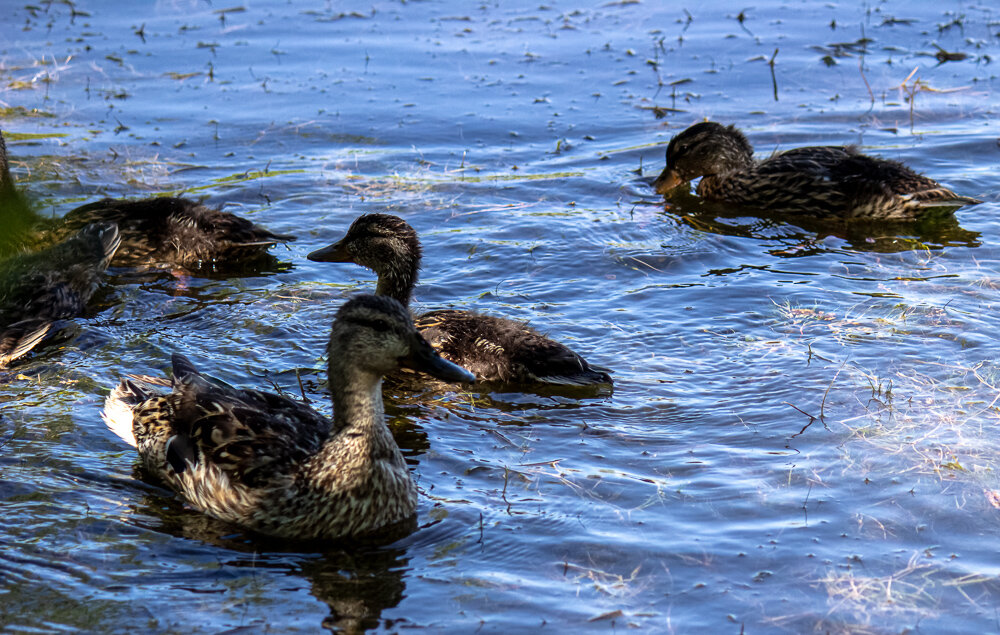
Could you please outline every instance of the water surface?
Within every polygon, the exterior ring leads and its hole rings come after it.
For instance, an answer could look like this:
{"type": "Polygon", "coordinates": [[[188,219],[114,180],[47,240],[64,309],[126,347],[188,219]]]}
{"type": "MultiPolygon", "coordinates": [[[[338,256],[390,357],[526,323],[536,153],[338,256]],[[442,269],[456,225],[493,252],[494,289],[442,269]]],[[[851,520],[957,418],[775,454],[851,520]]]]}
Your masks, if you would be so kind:
{"type": "Polygon", "coordinates": [[[8,632],[315,632],[320,629],[447,632],[604,631],[628,628],[648,632],[996,632],[1000,561],[993,546],[998,518],[998,270],[996,78],[1000,16],[977,3],[854,3],[760,2],[740,13],[728,4],[504,2],[246,3],[233,6],[178,0],[152,3],[79,2],[11,6],[0,30],[0,108],[16,177],[39,213],[56,217],[96,197],[174,192],[203,198],[300,240],[274,250],[273,265],[243,277],[112,270],[96,308],[53,346],[21,364],[0,383],[0,625],[8,632]],[[121,372],[160,373],[180,351],[219,379],[241,386],[301,392],[326,411],[322,353],[334,309],[352,292],[373,289],[373,276],[357,267],[307,262],[305,254],[340,237],[358,213],[397,213],[419,230],[426,250],[418,306],[467,308],[527,320],[616,372],[612,395],[388,392],[390,422],[420,486],[419,531],[392,545],[293,544],[265,540],[204,518],[135,471],[135,457],[101,424],[101,403],[121,372]],[[920,224],[862,227],[815,226],[728,212],[682,196],[665,205],[642,178],[658,174],[670,136],[704,117],[741,126],[761,155],[805,144],[858,144],[867,152],[903,161],[984,204],[920,224]]]}

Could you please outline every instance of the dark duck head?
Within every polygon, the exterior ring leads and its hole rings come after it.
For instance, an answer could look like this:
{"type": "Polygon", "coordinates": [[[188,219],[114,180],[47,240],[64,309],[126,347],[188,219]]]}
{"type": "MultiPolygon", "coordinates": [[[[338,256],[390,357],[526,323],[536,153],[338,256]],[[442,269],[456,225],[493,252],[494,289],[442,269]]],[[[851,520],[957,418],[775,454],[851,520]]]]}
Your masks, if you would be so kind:
{"type": "Polygon", "coordinates": [[[654,183],[657,193],[665,194],[680,185],[696,178],[723,174],[753,165],[753,148],[744,135],[734,126],[727,127],[714,122],[702,122],[688,128],[674,137],[670,142],[666,151],[666,167],[654,183]]]}
{"type": "Polygon", "coordinates": [[[378,277],[376,293],[394,298],[407,307],[416,281],[421,260],[421,247],[415,230],[401,218],[386,214],[375,213],[362,215],[354,221],[343,238],[331,245],[308,254],[308,260],[320,262],[352,262],[374,271],[378,277]]]}

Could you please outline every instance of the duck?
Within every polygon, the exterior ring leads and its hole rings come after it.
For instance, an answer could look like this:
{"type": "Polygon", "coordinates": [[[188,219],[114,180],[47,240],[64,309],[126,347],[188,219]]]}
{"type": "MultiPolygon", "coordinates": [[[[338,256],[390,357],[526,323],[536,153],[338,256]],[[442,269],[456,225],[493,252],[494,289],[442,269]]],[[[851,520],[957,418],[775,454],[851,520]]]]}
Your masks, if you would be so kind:
{"type": "MultiPolygon", "coordinates": [[[[39,233],[46,233],[50,242],[60,240],[93,222],[112,222],[118,225],[122,245],[111,264],[122,267],[163,266],[187,271],[236,266],[265,255],[272,246],[296,240],[295,236],[272,232],[242,217],[184,197],[154,196],[135,199],[116,199],[106,198],[77,207],[56,222],[44,221],[35,215],[22,213],[17,216],[31,219],[39,233]]],[[[0,204],[17,194],[9,168],[9,158],[0,132],[0,204]]]]}
{"type": "Polygon", "coordinates": [[[108,222],[90,223],[72,236],[55,245],[35,252],[16,255],[0,262],[0,368],[4,368],[36,347],[54,328],[59,320],[77,317],[85,311],[89,301],[101,284],[103,274],[122,241],[116,224],[108,222]]]}
{"type": "MultiPolygon", "coordinates": [[[[431,311],[415,317],[416,327],[444,358],[473,372],[479,381],[496,383],[577,386],[612,385],[613,381],[608,371],[591,365],[581,356],[565,345],[542,334],[522,322],[462,310],[444,309],[431,311]]],[[[374,271],[378,277],[375,294],[394,298],[405,306],[409,306],[421,263],[422,249],[416,231],[399,216],[381,213],[370,213],[358,217],[339,241],[308,254],[308,260],[319,262],[352,262],[374,271]]]]}
{"type": "Polygon", "coordinates": [[[362,537],[388,530],[414,516],[418,493],[403,457],[384,421],[381,387],[383,375],[403,366],[452,382],[473,382],[473,374],[441,358],[416,330],[406,309],[392,298],[367,294],[353,297],[340,307],[333,321],[328,347],[328,375],[333,407],[332,420],[299,401],[287,397],[210,381],[183,354],[172,354],[172,379],[132,376],[123,378],[106,399],[102,418],[113,433],[137,450],[142,466],[181,496],[189,505],[210,516],[268,536],[295,539],[334,539],[362,537]]]}
{"type": "Polygon", "coordinates": [[[237,215],[182,197],[163,196],[138,199],[104,199],[75,208],[63,216],[61,231],[70,231],[93,222],[108,221],[117,223],[123,236],[123,246],[112,264],[118,266],[166,265],[191,270],[213,267],[236,265],[265,255],[271,246],[295,240],[295,236],[275,233],[237,215]]]}
{"type": "Polygon", "coordinates": [[[823,219],[859,219],[901,221],[917,219],[930,209],[953,209],[982,202],[977,199],[959,195],[926,176],[921,175],[899,162],[863,154],[854,146],[817,146],[792,149],[760,161],[754,160],[752,147],[743,133],[732,124],[728,127],[716,122],[706,121],[692,125],[672,138],[666,149],[666,167],[653,184],[657,193],[666,195],[680,185],[701,176],[696,191],[704,199],[768,211],[805,215],[823,219]]]}

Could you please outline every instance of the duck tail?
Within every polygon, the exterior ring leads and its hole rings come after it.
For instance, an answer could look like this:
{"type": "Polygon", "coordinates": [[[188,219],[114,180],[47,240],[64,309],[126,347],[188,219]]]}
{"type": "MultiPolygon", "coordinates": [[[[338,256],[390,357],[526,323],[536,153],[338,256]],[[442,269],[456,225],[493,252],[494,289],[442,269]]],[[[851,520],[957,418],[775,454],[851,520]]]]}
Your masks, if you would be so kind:
{"type": "Polygon", "coordinates": [[[136,406],[157,394],[140,384],[146,379],[136,376],[135,380],[131,378],[125,378],[114,388],[106,399],[102,418],[107,426],[114,434],[133,447],[138,446],[133,431],[133,412],[136,406]]]}
{"type": "Polygon", "coordinates": [[[13,361],[26,354],[41,342],[53,327],[54,323],[48,320],[40,319],[30,319],[15,323],[0,332],[0,368],[5,368],[13,361]]]}

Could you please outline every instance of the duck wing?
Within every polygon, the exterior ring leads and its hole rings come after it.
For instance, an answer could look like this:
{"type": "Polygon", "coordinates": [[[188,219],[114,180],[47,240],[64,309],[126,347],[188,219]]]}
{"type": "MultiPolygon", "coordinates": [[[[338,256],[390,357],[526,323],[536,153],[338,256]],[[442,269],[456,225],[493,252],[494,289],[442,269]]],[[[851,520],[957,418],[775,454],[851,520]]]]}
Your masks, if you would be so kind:
{"type": "Polygon", "coordinates": [[[233,479],[250,487],[259,486],[278,475],[288,475],[293,466],[303,462],[318,451],[331,433],[331,421],[306,405],[285,397],[253,390],[242,390],[210,382],[183,356],[176,354],[172,357],[174,377],[170,394],[146,400],[134,407],[132,426],[136,442],[149,467],[167,479],[193,468],[211,465],[226,473],[233,479]]]}
{"type": "Polygon", "coordinates": [[[959,196],[929,178],[919,174],[899,162],[865,155],[852,146],[813,146],[793,149],[776,155],[744,169],[717,177],[705,177],[697,190],[702,196],[765,210],[808,214],[819,217],[862,217],[903,219],[915,217],[921,208],[956,206],[978,202],[974,199],[959,196]]]}
{"type": "Polygon", "coordinates": [[[28,319],[0,328],[0,368],[4,368],[13,361],[26,354],[41,342],[53,327],[53,322],[46,319],[28,319]]]}
{"type": "Polygon", "coordinates": [[[70,229],[97,220],[109,220],[118,223],[123,233],[126,246],[116,260],[117,264],[145,264],[155,261],[184,265],[197,265],[204,262],[233,260],[263,253],[276,243],[294,240],[294,236],[274,233],[242,217],[188,199],[176,197],[154,197],[144,199],[130,200],[105,199],[79,207],[69,212],[64,218],[65,227],[70,229]]]}
{"type": "Polygon", "coordinates": [[[423,314],[415,319],[415,324],[423,336],[444,358],[473,372],[479,380],[512,383],[538,383],[570,385],[612,384],[612,379],[606,371],[591,366],[579,355],[566,346],[538,332],[522,322],[460,310],[438,310],[423,314]]]}
{"type": "Polygon", "coordinates": [[[53,319],[75,317],[81,313],[100,283],[102,274],[120,244],[120,235],[114,223],[94,223],[58,244],[37,252],[18,255],[0,263],[0,325],[10,325],[21,320],[35,318],[53,319]]]}

